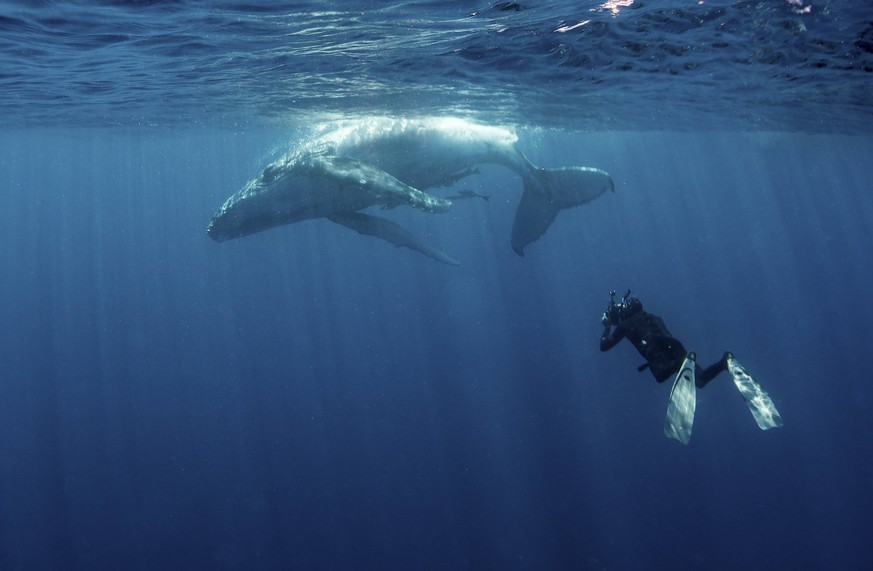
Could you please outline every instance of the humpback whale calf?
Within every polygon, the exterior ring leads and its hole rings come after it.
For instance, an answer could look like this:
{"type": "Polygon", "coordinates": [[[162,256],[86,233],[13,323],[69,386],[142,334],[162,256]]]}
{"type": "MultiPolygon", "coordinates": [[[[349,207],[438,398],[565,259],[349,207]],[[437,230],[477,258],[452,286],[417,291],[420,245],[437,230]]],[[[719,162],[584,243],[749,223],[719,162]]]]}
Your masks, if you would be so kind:
{"type": "Polygon", "coordinates": [[[608,190],[614,190],[614,183],[607,173],[597,168],[577,166],[550,169],[535,167],[515,146],[517,136],[508,130],[450,118],[409,119],[376,118],[353,122],[308,141],[271,164],[223,204],[207,228],[208,235],[218,241],[241,237],[278,226],[315,218],[324,218],[355,230],[417,251],[445,263],[458,263],[442,252],[421,242],[407,230],[382,217],[361,211],[373,206],[391,208],[406,205],[431,213],[446,212],[452,205],[451,200],[431,195],[423,191],[451,185],[463,178],[478,173],[477,165],[496,164],[514,171],[522,181],[523,189],[514,220],[510,240],[513,250],[520,256],[524,256],[524,248],[544,234],[560,211],[589,202],[608,190]]]}

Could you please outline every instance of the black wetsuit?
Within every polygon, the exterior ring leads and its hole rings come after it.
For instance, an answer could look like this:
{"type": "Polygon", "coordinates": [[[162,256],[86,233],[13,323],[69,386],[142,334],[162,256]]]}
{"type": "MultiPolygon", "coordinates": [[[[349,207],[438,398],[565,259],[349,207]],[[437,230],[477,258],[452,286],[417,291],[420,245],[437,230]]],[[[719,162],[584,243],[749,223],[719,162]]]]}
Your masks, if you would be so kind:
{"type": "MultiPolygon", "coordinates": [[[[660,317],[641,310],[621,321],[610,335],[610,325],[606,325],[600,341],[600,351],[608,351],[624,338],[628,339],[647,362],[638,369],[641,371],[648,367],[659,384],[673,377],[680,369],[687,352],[683,344],[671,335],[660,317]]],[[[695,370],[695,384],[700,389],[727,368],[726,354],[720,361],[704,369],[697,364],[695,370]]]]}

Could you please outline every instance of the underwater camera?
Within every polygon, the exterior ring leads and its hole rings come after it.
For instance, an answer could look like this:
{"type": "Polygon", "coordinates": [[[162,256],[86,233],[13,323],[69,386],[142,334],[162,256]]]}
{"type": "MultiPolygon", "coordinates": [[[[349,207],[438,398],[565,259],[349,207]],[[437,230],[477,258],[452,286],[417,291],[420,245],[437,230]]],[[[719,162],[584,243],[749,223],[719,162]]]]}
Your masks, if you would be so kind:
{"type": "Polygon", "coordinates": [[[604,325],[611,325],[615,326],[619,324],[625,316],[630,306],[630,302],[633,298],[630,297],[631,291],[629,288],[622,297],[620,301],[616,302],[616,290],[609,291],[610,300],[606,310],[603,314],[601,320],[604,325]]]}

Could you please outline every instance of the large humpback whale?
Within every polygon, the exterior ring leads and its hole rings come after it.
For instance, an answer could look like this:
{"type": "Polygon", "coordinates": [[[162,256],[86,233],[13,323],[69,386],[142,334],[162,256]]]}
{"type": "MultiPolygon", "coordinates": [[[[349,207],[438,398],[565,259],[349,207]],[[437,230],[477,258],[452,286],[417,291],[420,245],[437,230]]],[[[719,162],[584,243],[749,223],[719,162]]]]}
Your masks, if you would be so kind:
{"type": "Polygon", "coordinates": [[[560,210],[587,203],[614,186],[609,174],[597,168],[576,166],[552,169],[535,167],[515,146],[518,137],[506,129],[481,125],[458,119],[403,119],[377,118],[353,122],[308,141],[268,166],[222,205],[207,229],[208,234],[218,241],[241,237],[277,226],[322,217],[365,234],[376,236],[450,264],[458,263],[438,250],[422,243],[409,232],[387,219],[360,211],[373,206],[388,208],[406,205],[431,213],[448,211],[451,201],[422,192],[451,184],[478,172],[477,165],[494,164],[509,168],[521,178],[523,190],[511,232],[511,246],[518,255],[523,256],[525,247],[544,234],[560,210]]]}

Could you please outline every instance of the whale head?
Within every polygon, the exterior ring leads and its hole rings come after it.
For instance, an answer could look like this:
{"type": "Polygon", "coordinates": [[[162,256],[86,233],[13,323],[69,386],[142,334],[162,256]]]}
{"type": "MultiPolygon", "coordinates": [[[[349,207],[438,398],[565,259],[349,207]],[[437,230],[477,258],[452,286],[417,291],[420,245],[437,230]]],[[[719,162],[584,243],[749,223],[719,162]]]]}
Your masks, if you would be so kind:
{"type": "Polygon", "coordinates": [[[330,217],[335,214],[356,212],[375,205],[391,208],[401,205],[407,205],[429,212],[443,212],[451,208],[451,202],[427,194],[410,187],[382,170],[352,158],[320,155],[285,157],[264,169],[259,176],[249,182],[238,192],[225,201],[207,228],[207,235],[219,242],[250,235],[273,227],[315,218],[330,217]]]}
{"type": "Polygon", "coordinates": [[[220,242],[249,235],[278,226],[327,215],[335,211],[356,210],[366,207],[372,202],[366,194],[358,190],[362,181],[346,176],[335,168],[335,158],[308,157],[304,159],[282,159],[268,166],[255,178],[249,181],[240,191],[228,198],[216,213],[207,228],[207,234],[213,239],[220,242]]]}

